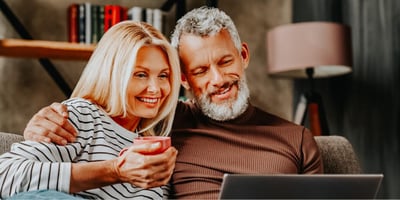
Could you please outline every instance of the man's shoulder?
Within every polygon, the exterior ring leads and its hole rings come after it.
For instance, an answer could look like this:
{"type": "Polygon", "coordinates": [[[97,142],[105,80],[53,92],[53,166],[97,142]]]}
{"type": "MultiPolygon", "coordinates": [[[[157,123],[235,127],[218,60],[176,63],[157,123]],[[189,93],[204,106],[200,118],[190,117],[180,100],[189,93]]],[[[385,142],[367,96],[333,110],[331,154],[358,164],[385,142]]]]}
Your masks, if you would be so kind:
{"type": "Polygon", "coordinates": [[[256,106],[252,106],[254,107],[253,117],[261,123],[264,123],[272,125],[276,125],[295,126],[301,126],[289,121],[289,120],[277,115],[266,111],[256,106]]]}
{"type": "Polygon", "coordinates": [[[179,115],[184,114],[193,113],[198,111],[197,107],[195,105],[193,100],[188,99],[186,100],[179,100],[176,109],[176,114],[179,115]]]}

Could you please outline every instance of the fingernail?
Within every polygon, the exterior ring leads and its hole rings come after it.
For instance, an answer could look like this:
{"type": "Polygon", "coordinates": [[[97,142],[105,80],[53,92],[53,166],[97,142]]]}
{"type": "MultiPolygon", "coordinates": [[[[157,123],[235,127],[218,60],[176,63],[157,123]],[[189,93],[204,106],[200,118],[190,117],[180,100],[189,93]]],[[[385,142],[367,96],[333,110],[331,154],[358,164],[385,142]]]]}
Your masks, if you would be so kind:
{"type": "Polygon", "coordinates": [[[62,140],[61,142],[64,146],[65,144],[66,146],[67,142],[66,140],[62,140]]]}

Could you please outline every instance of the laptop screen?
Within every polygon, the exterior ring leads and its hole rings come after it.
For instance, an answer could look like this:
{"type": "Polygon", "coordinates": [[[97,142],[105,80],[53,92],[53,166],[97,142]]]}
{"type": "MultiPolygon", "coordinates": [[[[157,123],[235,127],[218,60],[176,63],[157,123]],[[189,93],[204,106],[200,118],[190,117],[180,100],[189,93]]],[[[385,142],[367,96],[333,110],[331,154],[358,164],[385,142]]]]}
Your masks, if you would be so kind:
{"type": "Polygon", "coordinates": [[[379,191],[380,185],[383,178],[383,174],[315,174],[311,175],[301,174],[277,174],[273,175],[239,174],[225,174],[223,178],[220,194],[220,199],[374,199],[379,191]]]}

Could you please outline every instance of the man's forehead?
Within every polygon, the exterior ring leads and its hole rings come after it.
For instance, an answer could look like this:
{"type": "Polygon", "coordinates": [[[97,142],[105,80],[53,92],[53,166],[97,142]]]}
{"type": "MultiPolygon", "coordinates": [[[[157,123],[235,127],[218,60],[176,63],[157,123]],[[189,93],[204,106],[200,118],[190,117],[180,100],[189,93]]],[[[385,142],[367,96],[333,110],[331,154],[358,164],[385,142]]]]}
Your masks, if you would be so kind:
{"type": "Polygon", "coordinates": [[[184,67],[190,67],[190,68],[202,66],[208,66],[219,62],[223,59],[227,57],[231,57],[234,56],[232,51],[226,48],[219,46],[215,46],[217,47],[205,48],[200,48],[195,51],[192,50],[191,52],[186,51],[182,57],[181,56],[183,63],[184,67]]]}
{"type": "Polygon", "coordinates": [[[230,51],[233,50],[230,48],[235,48],[235,47],[234,43],[229,34],[226,30],[221,30],[218,34],[207,36],[200,36],[193,34],[188,33],[184,35],[181,36],[179,44],[179,52],[185,54],[189,51],[198,51],[209,48],[208,50],[223,49],[230,51]]]}
{"type": "Polygon", "coordinates": [[[182,50],[186,51],[190,49],[197,48],[195,47],[201,46],[205,44],[204,41],[205,38],[203,37],[192,34],[187,33],[187,34],[182,35],[180,38],[179,44],[179,48],[180,52],[182,50]]]}

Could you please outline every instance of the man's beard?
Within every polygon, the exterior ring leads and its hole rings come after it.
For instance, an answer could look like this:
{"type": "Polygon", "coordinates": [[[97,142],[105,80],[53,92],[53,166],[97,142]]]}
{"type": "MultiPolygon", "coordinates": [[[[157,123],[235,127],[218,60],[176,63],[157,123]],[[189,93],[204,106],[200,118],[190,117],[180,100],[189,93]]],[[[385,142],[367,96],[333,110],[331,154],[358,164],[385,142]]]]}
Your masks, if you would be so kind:
{"type": "Polygon", "coordinates": [[[204,114],[212,119],[219,121],[226,121],[234,119],[238,117],[244,113],[248,106],[249,90],[245,79],[244,77],[240,79],[229,82],[227,87],[232,87],[233,84],[238,84],[238,91],[237,96],[229,99],[221,103],[213,103],[210,96],[214,91],[204,93],[200,96],[195,95],[195,102],[197,106],[201,109],[204,114]]]}

